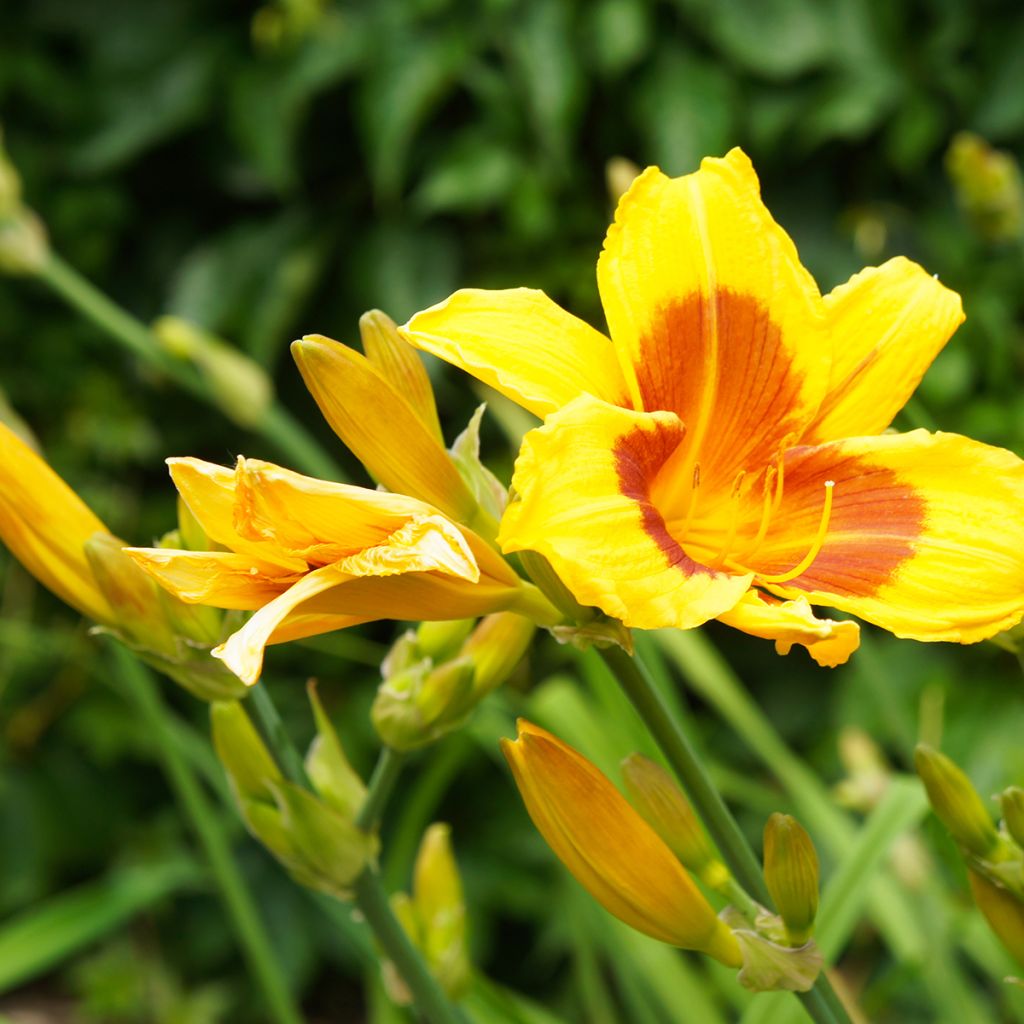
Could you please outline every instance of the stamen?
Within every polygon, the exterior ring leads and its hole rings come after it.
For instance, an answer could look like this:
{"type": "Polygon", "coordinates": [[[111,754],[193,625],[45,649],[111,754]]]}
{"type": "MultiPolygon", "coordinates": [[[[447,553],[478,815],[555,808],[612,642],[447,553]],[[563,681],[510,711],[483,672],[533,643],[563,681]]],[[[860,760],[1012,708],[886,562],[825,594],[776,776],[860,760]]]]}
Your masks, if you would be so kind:
{"type": "Polygon", "coordinates": [[[766,471],[763,487],[763,497],[761,517],[758,530],[751,544],[746,550],[742,557],[748,559],[759,549],[767,533],[776,505],[779,496],[777,493],[773,494],[772,485],[779,471],[771,465],[766,471]]]}
{"type": "Polygon", "coordinates": [[[759,583],[785,583],[799,576],[810,567],[822,549],[828,529],[832,507],[835,482],[829,479],[825,484],[825,496],[824,503],[817,533],[809,551],[799,563],[789,571],[774,575],[757,574],[759,583]]]}
{"type": "Polygon", "coordinates": [[[713,569],[719,569],[723,565],[735,539],[739,520],[740,503],[739,496],[742,483],[746,475],[746,470],[740,470],[733,484],[730,498],[731,504],[731,510],[730,523],[723,546],[718,554],[712,561],[709,567],[713,569]]]}
{"type": "Polygon", "coordinates": [[[700,465],[698,461],[694,465],[692,474],[691,491],[683,524],[681,535],[685,536],[688,530],[695,510],[698,493],[700,486],[700,465]]]}

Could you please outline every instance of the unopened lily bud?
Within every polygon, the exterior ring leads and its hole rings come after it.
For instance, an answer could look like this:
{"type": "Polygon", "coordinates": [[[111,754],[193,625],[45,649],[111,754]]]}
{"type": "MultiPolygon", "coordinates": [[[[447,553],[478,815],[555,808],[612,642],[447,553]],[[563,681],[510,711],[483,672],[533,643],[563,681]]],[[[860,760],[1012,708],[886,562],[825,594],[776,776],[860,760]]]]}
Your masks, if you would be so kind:
{"type": "Polygon", "coordinates": [[[453,725],[469,710],[473,684],[473,666],[466,661],[450,662],[434,669],[428,659],[386,679],[381,685],[371,711],[373,724],[383,742],[397,750],[412,750],[431,742],[453,725]]]}
{"type": "Polygon", "coordinates": [[[811,936],[819,899],[819,860],[811,838],[795,819],[788,815],[774,813],[769,818],[764,831],[764,875],[767,886],[786,928],[786,932],[792,946],[804,945],[811,936]]]}
{"type": "Polygon", "coordinates": [[[478,701],[502,684],[509,678],[528,650],[536,629],[534,623],[529,619],[512,612],[501,612],[484,617],[463,645],[460,656],[468,660],[474,667],[473,690],[474,701],[478,701]]]}
{"type": "Polygon", "coordinates": [[[635,752],[621,763],[627,793],[633,806],[664,841],[685,867],[699,876],[705,883],[714,888],[729,878],[728,869],[720,862],[712,845],[688,800],[666,770],[650,759],[635,752]]]}
{"type": "Polygon", "coordinates": [[[1024,789],[1014,786],[1003,791],[1000,797],[1000,802],[1003,819],[1006,830],[1015,843],[1024,850],[1024,789]]]}
{"type": "Polygon", "coordinates": [[[505,509],[508,494],[507,489],[484,463],[480,455],[480,428],[486,405],[481,403],[475,410],[466,427],[453,442],[449,454],[458,471],[476,499],[481,510],[475,528],[484,536],[495,537],[497,523],[505,509]]]}
{"type": "Polygon", "coordinates": [[[177,512],[179,547],[191,551],[206,551],[213,550],[215,546],[184,500],[178,494],[177,499],[177,512]]]}
{"type": "Polygon", "coordinates": [[[175,653],[175,638],[165,618],[163,607],[156,585],[123,551],[124,543],[110,534],[97,532],[84,544],[85,555],[97,584],[114,612],[117,628],[130,641],[159,653],[170,655],[175,653]]]}
{"type": "Polygon", "coordinates": [[[273,401],[272,385],[268,376],[261,366],[233,346],[184,319],[172,316],[162,316],[152,326],[153,332],[165,350],[173,356],[193,363],[227,416],[242,426],[251,427],[259,422],[273,401]]]}
{"type": "Polygon", "coordinates": [[[1019,164],[1011,154],[994,149],[983,139],[973,133],[961,132],[954,137],[946,156],[946,167],[955,187],[958,200],[978,234],[992,242],[1012,240],[1024,234],[1024,185],[1019,164]]]}
{"type": "Polygon", "coordinates": [[[405,398],[424,424],[439,441],[443,440],[432,386],[420,356],[416,349],[401,337],[394,321],[380,310],[370,310],[361,316],[359,322],[360,335],[365,355],[370,362],[405,398]]]}
{"type": "Polygon", "coordinates": [[[17,274],[35,274],[42,270],[49,256],[49,249],[45,229],[40,219],[23,201],[20,176],[4,150],[0,133],[0,273],[17,274]]]}
{"type": "Polygon", "coordinates": [[[345,899],[352,883],[376,851],[376,839],[360,830],[350,815],[339,813],[329,798],[333,799],[330,788],[316,795],[285,780],[258,733],[238,701],[211,704],[211,722],[215,749],[226,771],[242,815],[250,831],[282,864],[300,884],[345,899]]]}
{"type": "Polygon", "coordinates": [[[470,619],[422,622],[417,626],[415,633],[416,650],[418,657],[430,658],[436,664],[455,656],[475,626],[475,620],[470,619]]]}
{"type": "Polygon", "coordinates": [[[365,799],[366,788],[362,780],[349,763],[338,736],[324,710],[314,683],[310,682],[307,688],[309,699],[313,710],[317,733],[308,751],[305,763],[307,773],[319,795],[326,803],[343,816],[354,820],[365,799]]]}
{"type": "Polygon", "coordinates": [[[530,551],[520,551],[518,555],[524,570],[530,578],[559,611],[565,614],[567,618],[576,623],[585,623],[591,621],[599,614],[597,609],[580,605],[562,581],[546,558],[538,552],[530,551]]]}
{"type": "Polygon", "coordinates": [[[951,759],[926,744],[919,744],[915,752],[915,766],[926,788],[929,800],[936,815],[960,846],[966,851],[979,857],[991,855],[999,844],[999,838],[992,817],[966,775],[951,759]]]}
{"type": "Polygon", "coordinates": [[[995,884],[973,869],[969,869],[968,876],[971,889],[976,903],[1001,943],[1020,964],[1024,966],[1024,902],[1002,887],[995,884]]]}
{"type": "MultiPolygon", "coordinates": [[[[410,940],[417,949],[421,949],[422,943],[419,922],[413,900],[406,892],[397,892],[390,897],[390,903],[392,911],[410,940]]],[[[381,977],[385,991],[390,999],[399,1006],[409,1006],[413,1001],[412,994],[391,959],[381,958],[381,977]]]]}
{"type": "Polygon", "coordinates": [[[450,828],[447,824],[435,823],[428,828],[421,843],[414,870],[413,900],[419,925],[421,947],[436,978],[450,997],[457,998],[465,992],[472,977],[466,942],[466,914],[461,881],[450,843],[450,828]]]}

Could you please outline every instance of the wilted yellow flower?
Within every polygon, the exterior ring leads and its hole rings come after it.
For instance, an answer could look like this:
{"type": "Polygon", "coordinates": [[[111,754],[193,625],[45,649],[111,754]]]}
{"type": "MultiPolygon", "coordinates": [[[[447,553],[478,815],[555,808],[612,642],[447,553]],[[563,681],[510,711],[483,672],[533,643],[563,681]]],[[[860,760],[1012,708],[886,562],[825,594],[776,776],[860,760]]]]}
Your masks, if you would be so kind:
{"type": "Polygon", "coordinates": [[[789,644],[804,643],[825,665],[841,662],[855,646],[854,626],[821,624],[797,605],[745,598],[751,589],[846,610],[906,638],[973,642],[1007,629],[1024,616],[1024,463],[1012,453],[951,434],[884,433],[962,317],[960,298],[903,257],[863,271],[824,297],[798,259],[795,247],[761,202],[758,182],[747,156],[735,149],[722,159],[707,159],[695,174],[673,179],[649,167],[624,194],[598,263],[598,284],[610,331],[610,339],[532,289],[464,290],[412,318],[401,332],[412,343],[467,370],[546,421],[524,439],[499,537],[505,551],[535,550],[545,556],[578,601],[637,628],[692,627],[726,614],[734,626],[789,644]]]}
{"type": "Polygon", "coordinates": [[[549,732],[520,719],[517,741],[502,740],[502,747],[533,823],[570,872],[607,910],[641,932],[672,945],[703,952],[733,967],[741,964],[740,948],[728,927],[720,919],[667,845],[596,767],[549,732]]]}
{"type": "Polygon", "coordinates": [[[413,497],[313,479],[262,461],[240,458],[233,470],[196,459],[169,459],[172,478],[195,519],[219,550],[127,549],[129,554],[163,586],[183,601],[255,612],[246,624],[214,651],[241,680],[252,685],[260,676],[265,645],[318,634],[379,618],[414,619],[466,618],[511,608],[550,622],[558,617],[535,587],[521,580],[504,560],[472,531],[459,527],[435,508],[413,497]]]}

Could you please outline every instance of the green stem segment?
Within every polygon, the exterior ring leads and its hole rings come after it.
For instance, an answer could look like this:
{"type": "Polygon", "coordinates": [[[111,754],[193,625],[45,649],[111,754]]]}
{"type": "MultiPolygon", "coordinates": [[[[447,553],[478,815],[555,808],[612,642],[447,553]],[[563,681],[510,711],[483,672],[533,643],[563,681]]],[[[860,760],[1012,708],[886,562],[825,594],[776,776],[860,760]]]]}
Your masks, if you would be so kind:
{"type": "MultiPolygon", "coordinates": [[[[770,908],[772,904],[758,861],[744,835],[715,787],[685,734],[674,719],[643,664],[616,646],[599,651],[601,656],[626,693],[677,775],[704,824],[738,883],[761,904],[770,908]]],[[[826,976],[821,974],[811,991],[798,995],[812,1019],[820,1024],[850,1024],[849,1018],[826,976]]]]}
{"type": "MultiPolygon", "coordinates": [[[[354,900],[373,932],[379,946],[395,966],[411,993],[418,1012],[431,1024],[464,1024],[462,1016],[452,1005],[392,911],[377,869],[371,865],[366,868],[353,884],[354,900]]],[[[250,713],[285,776],[297,784],[311,788],[301,756],[289,736],[265,685],[260,683],[253,688],[243,705],[250,713]]],[[[389,748],[383,749],[368,786],[367,794],[357,820],[359,827],[368,831],[375,827],[401,770],[403,757],[389,748]]]]}
{"type": "Polygon", "coordinates": [[[279,965],[254,901],[237,869],[228,839],[179,746],[169,716],[151,674],[119,644],[112,649],[119,677],[154,743],[159,760],[180,806],[196,835],[202,848],[252,975],[262,993],[268,1017],[277,1024],[302,1024],[302,1019],[279,965]]]}
{"type": "MultiPolygon", "coordinates": [[[[118,305],[56,254],[51,253],[39,276],[66,302],[141,360],[168,377],[190,394],[214,406],[216,401],[190,364],[170,356],[147,326],[118,305]]],[[[330,479],[344,479],[341,470],[312,437],[279,403],[273,403],[254,429],[270,441],[302,471],[330,479]]]]}

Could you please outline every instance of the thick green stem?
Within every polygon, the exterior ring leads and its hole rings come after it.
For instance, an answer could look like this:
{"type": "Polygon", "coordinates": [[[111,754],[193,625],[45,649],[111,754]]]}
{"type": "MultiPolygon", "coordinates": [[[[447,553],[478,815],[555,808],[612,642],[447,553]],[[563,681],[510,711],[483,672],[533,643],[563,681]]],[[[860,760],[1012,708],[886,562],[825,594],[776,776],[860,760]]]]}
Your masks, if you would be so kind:
{"type": "MultiPolygon", "coordinates": [[[[642,663],[617,647],[601,650],[601,656],[620,684],[676,773],[700,817],[738,883],[759,902],[769,908],[772,904],[758,861],[740,828],[725,804],[685,734],[673,717],[642,663]]],[[[824,974],[821,974],[811,991],[799,996],[807,1011],[818,1024],[850,1024],[849,1017],[824,974]]]]}
{"type": "Polygon", "coordinates": [[[113,649],[117,669],[125,692],[134,704],[156,749],[157,754],[173,791],[200,843],[254,980],[260,988],[266,1004],[268,1018],[279,1024],[302,1024],[302,1018],[290,992],[253,899],[237,869],[228,839],[179,746],[168,713],[164,707],[157,687],[147,669],[122,647],[115,645],[113,649]]]}
{"type": "MultiPolygon", "coordinates": [[[[352,885],[355,903],[371,928],[379,946],[398,971],[411,993],[418,1012],[431,1024],[464,1024],[462,1016],[452,1005],[392,911],[375,866],[369,865],[352,885]]],[[[264,684],[258,683],[242,705],[248,710],[283,773],[289,780],[307,788],[311,787],[301,756],[291,740],[264,684]]],[[[364,803],[356,821],[362,829],[369,830],[375,827],[388,797],[399,775],[403,760],[402,756],[389,748],[384,748],[371,778],[364,803]]]]}
{"type": "MultiPolygon", "coordinates": [[[[166,353],[153,333],[146,325],[114,302],[56,254],[51,253],[39,276],[66,302],[140,359],[171,379],[191,395],[216,406],[217,402],[191,364],[171,357],[166,353]]],[[[269,440],[302,471],[330,479],[342,480],[344,476],[340,468],[283,406],[274,402],[253,429],[269,440]]]]}

